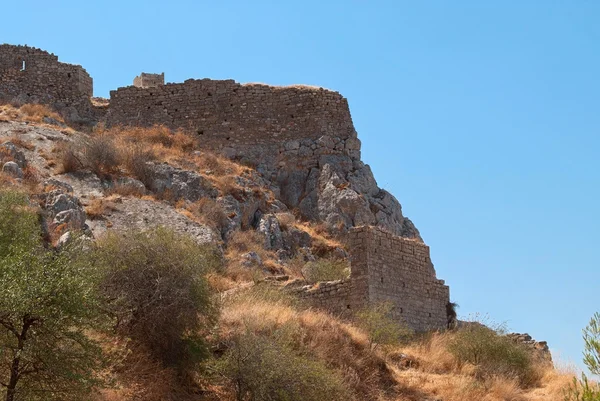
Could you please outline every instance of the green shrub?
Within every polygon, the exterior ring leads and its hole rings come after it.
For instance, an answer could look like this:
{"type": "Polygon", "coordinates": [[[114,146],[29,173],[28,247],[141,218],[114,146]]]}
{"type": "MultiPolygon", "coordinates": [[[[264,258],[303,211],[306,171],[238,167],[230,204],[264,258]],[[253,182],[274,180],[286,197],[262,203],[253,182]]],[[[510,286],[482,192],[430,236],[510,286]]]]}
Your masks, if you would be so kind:
{"type": "Polygon", "coordinates": [[[315,283],[325,281],[329,281],[346,279],[349,277],[350,271],[347,261],[331,258],[324,259],[320,259],[316,261],[307,263],[302,270],[302,273],[306,281],[310,283],[315,283]]]}
{"type": "Polygon", "coordinates": [[[228,349],[223,356],[212,365],[212,370],[227,381],[235,389],[236,400],[271,401],[337,401],[349,398],[349,392],[344,386],[337,374],[327,369],[324,364],[297,353],[285,340],[285,335],[274,334],[270,338],[248,331],[235,336],[228,342],[228,349]]]}
{"type": "Polygon", "coordinates": [[[509,338],[479,323],[471,323],[464,327],[460,328],[451,339],[448,346],[449,350],[460,364],[470,363],[476,366],[476,373],[479,378],[487,379],[497,375],[505,377],[518,379],[522,386],[530,386],[536,383],[540,376],[534,365],[531,354],[523,345],[516,343],[509,338]]]}
{"type": "Polygon", "coordinates": [[[7,401],[20,400],[34,401],[83,399],[100,381],[93,375],[101,366],[102,354],[98,343],[88,337],[87,332],[101,328],[100,299],[97,294],[98,271],[81,256],[85,251],[76,239],[61,248],[60,253],[44,247],[37,215],[24,195],[12,192],[0,191],[0,377],[1,389],[7,401]]]}
{"type": "Polygon", "coordinates": [[[392,316],[393,304],[389,303],[382,303],[360,310],[356,315],[357,323],[359,327],[366,331],[369,337],[371,348],[375,348],[378,345],[397,345],[410,339],[414,333],[410,328],[392,316]]]}
{"type": "MultiPolygon", "coordinates": [[[[600,375],[600,313],[595,313],[587,326],[583,331],[583,336],[585,345],[584,354],[584,363],[593,375],[600,375]]],[[[590,383],[586,375],[582,374],[581,380],[574,379],[572,384],[565,392],[564,401],[600,401],[600,386],[596,383],[590,383]]]]}
{"type": "Polygon", "coordinates": [[[600,386],[595,383],[590,383],[587,377],[583,373],[580,380],[575,379],[574,377],[572,385],[564,391],[564,401],[600,401],[600,386]]]}
{"type": "Polygon", "coordinates": [[[150,231],[121,234],[110,234],[100,241],[94,254],[95,264],[107,272],[102,284],[103,291],[108,300],[108,311],[117,318],[117,332],[132,339],[136,343],[147,348],[150,353],[167,366],[189,367],[207,354],[202,339],[196,334],[213,324],[216,313],[205,274],[219,266],[220,260],[212,247],[198,245],[190,237],[179,235],[166,229],[159,228],[150,231]]]}

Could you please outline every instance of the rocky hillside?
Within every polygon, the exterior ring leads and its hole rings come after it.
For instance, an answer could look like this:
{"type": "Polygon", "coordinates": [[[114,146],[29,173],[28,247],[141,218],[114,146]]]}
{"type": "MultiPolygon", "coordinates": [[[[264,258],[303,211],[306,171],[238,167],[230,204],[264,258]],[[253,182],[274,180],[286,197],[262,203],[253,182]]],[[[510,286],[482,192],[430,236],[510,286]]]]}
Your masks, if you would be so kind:
{"type": "MultiPolygon", "coordinates": [[[[386,319],[385,310],[365,311],[354,320],[344,320],[306,307],[282,288],[319,285],[321,281],[344,279],[348,274],[348,258],[343,233],[351,226],[366,224],[381,225],[398,234],[420,240],[419,232],[402,214],[400,205],[392,195],[378,187],[368,166],[353,157],[325,157],[304,176],[294,166],[279,168],[277,175],[269,175],[254,165],[241,164],[203,149],[197,137],[161,127],[104,129],[100,123],[92,132],[82,132],[66,125],[60,116],[40,105],[0,106],[0,190],[25,193],[38,214],[46,248],[58,254],[76,239],[86,238],[110,249],[109,233],[116,233],[123,246],[137,233],[164,227],[210,251],[217,257],[204,274],[214,303],[210,318],[194,324],[194,333],[209,352],[193,369],[154,352],[153,345],[119,318],[112,331],[87,334],[98,341],[110,362],[95,374],[109,379],[110,385],[99,386],[93,398],[98,401],[137,400],[214,400],[251,399],[464,401],[477,400],[562,400],[562,391],[572,377],[555,371],[545,356],[548,347],[523,334],[508,338],[474,325],[447,332],[420,337],[386,319]],[[518,357],[518,366],[502,357],[487,365],[468,358],[460,346],[481,338],[518,357]]],[[[295,142],[284,145],[292,157],[342,145],[327,139],[313,143],[295,142]]],[[[142,333],[150,339],[156,337],[158,322],[142,333]]],[[[112,247],[122,261],[132,254],[112,247]]]]}

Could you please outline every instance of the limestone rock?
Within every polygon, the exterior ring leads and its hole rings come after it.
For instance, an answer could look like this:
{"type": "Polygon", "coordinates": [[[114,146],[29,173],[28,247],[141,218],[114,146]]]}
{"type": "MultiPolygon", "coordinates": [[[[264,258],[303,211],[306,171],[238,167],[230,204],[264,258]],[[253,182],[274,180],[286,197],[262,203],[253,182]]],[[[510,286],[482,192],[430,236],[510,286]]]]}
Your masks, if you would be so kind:
{"type": "Polygon", "coordinates": [[[252,251],[251,252],[245,253],[241,255],[242,265],[249,268],[252,267],[261,267],[263,263],[261,258],[256,252],[252,251]]]}
{"type": "Polygon", "coordinates": [[[44,201],[44,208],[49,217],[55,225],[67,224],[71,229],[78,230],[86,228],[86,213],[79,199],[71,194],[64,192],[66,187],[60,187],[43,195],[44,201]]]}
{"type": "Polygon", "coordinates": [[[10,161],[4,164],[2,168],[2,171],[7,174],[15,178],[19,178],[19,179],[23,178],[24,175],[22,170],[16,162],[10,161]]]}
{"type": "Polygon", "coordinates": [[[156,193],[161,194],[169,193],[173,199],[183,199],[194,202],[204,197],[216,198],[218,191],[207,179],[192,171],[178,169],[167,164],[154,164],[151,163],[153,172],[151,181],[149,184],[149,189],[156,193]]]}
{"type": "Polygon", "coordinates": [[[283,242],[282,232],[279,223],[276,216],[272,214],[261,217],[257,230],[265,236],[264,248],[268,250],[275,250],[283,248],[284,243],[283,242]]]}
{"type": "Polygon", "coordinates": [[[7,153],[20,168],[23,169],[27,167],[27,161],[25,156],[23,152],[18,149],[16,145],[9,141],[4,143],[0,145],[0,154],[7,153]]]}
{"type": "Polygon", "coordinates": [[[127,192],[142,195],[146,193],[146,189],[144,184],[140,181],[136,179],[129,177],[119,177],[114,185],[127,192]]]}

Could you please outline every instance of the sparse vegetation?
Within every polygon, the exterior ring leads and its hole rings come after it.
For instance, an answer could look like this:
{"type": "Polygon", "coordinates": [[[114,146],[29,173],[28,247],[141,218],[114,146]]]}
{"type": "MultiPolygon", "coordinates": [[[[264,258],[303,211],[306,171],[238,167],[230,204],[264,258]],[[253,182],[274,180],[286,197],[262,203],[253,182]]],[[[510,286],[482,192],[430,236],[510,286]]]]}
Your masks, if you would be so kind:
{"type": "Polygon", "coordinates": [[[517,379],[522,386],[531,386],[536,384],[541,376],[534,365],[530,352],[504,335],[501,328],[494,330],[474,321],[458,330],[448,343],[448,348],[460,366],[468,363],[474,365],[476,377],[483,379],[489,379],[496,376],[517,379]]]}
{"type": "Polygon", "coordinates": [[[327,258],[325,259],[320,259],[316,261],[306,263],[306,264],[302,270],[304,278],[310,283],[315,283],[323,281],[329,281],[346,279],[349,277],[350,271],[349,266],[347,261],[334,258],[327,258]]]}
{"type": "Polygon", "coordinates": [[[411,339],[414,333],[410,328],[397,320],[392,315],[393,304],[384,302],[376,305],[371,305],[356,313],[356,319],[358,326],[364,330],[368,334],[371,348],[374,348],[379,345],[394,346],[404,343],[411,339]]]}

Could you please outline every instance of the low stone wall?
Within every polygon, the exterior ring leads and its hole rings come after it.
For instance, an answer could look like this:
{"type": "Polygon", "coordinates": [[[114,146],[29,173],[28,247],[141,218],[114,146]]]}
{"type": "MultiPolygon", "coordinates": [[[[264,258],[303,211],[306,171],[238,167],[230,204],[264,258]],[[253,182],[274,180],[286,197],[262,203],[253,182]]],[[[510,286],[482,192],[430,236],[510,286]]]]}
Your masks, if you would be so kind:
{"type": "Polygon", "coordinates": [[[337,280],[339,281],[321,282],[313,286],[306,286],[292,290],[293,293],[311,306],[325,310],[337,316],[347,317],[364,306],[366,300],[356,291],[356,287],[354,282],[350,280],[337,280]]]}

